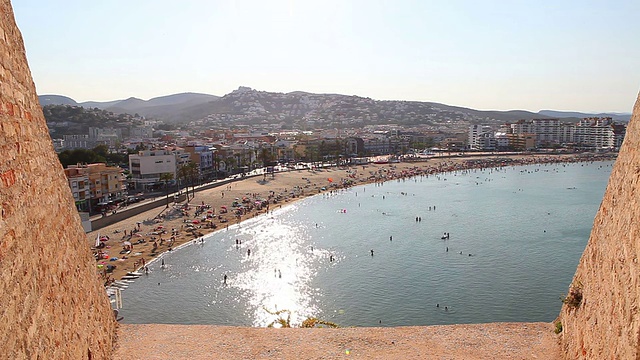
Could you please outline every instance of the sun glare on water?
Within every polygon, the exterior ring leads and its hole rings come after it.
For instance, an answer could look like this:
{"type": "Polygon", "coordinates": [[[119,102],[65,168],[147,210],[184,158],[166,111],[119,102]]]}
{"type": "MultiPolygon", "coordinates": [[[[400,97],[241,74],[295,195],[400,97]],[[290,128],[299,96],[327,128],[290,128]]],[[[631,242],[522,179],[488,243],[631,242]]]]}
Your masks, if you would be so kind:
{"type": "MultiPolygon", "coordinates": [[[[314,274],[313,264],[314,260],[314,253],[319,255],[320,251],[312,252],[308,244],[308,236],[303,228],[284,224],[277,218],[282,218],[282,208],[278,217],[264,217],[257,219],[258,225],[241,229],[238,236],[242,242],[242,246],[251,250],[250,254],[245,254],[242,263],[242,270],[237,276],[237,280],[232,284],[248,296],[248,312],[254,312],[247,315],[253,319],[253,326],[264,327],[274,322],[279,317],[266,311],[290,310],[291,314],[291,324],[299,324],[306,318],[317,313],[317,306],[313,304],[314,292],[309,284],[314,274]]],[[[287,210],[295,208],[291,205],[287,210]]]]}

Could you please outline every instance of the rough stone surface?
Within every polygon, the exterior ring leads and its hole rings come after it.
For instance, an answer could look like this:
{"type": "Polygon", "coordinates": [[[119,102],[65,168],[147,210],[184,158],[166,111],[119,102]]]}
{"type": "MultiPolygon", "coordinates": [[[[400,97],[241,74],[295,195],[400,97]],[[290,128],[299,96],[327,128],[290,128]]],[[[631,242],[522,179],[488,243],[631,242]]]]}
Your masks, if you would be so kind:
{"type": "Polygon", "coordinates": [[[54,151],[27,63],[21,35],[16,25],[9,0],[0,0],[0,305],[0,357],[8,359],[95,359],[110,358],[115,326],[108,299],[95,274],[95,262],[92,257],[61,166],[54,151]]]}
{"type": "Polygon", "coordinates": [[[565,304],[558,319],[563,324],[562,345],[567,359],[640,359],[640,319],[638,310],[640,305],[640,267],[638,262],[640,255],[640,155],[640,97],[638,97],[622,148],[615,164],[600,208],[596,216],[588,244],[582,256],[572,283],[575,292],[583,296],[578,306],[565,304]]]}
{"type": "Polygon", "coordinates": [[[114,359],[122,360],[153,359],[347,359],[437,359],[458,360],[513,359],[539,359],[550,360],[561,359],[558,339],[549,323],[493,323],[488,324],[379,328],[301,329],[250,328],[198,325],[122,325],[118,332],[118,346],[114,354],[114,359]]]}

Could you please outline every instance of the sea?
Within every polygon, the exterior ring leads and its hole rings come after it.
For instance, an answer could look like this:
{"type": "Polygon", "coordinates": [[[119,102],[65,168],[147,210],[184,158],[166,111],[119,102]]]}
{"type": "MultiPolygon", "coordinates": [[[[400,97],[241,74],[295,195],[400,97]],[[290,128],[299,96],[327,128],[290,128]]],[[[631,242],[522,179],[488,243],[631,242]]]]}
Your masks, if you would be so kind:
{"type": "Polygon", "coordinates": [[[132,282],[122,293],[121,315],[124,323],[207,324],[257,327],[282,326],[278,319],[296,327],[310,317],[344,326],[406,326],[498,322],[552,322],[557,316],[581,255],[585,247],[613,165],[612,161],[560,164],[545,164],[462,171],[364,185],[309,197],[208,235],[160,257],[149,264],[149,273],[132,282]]]}

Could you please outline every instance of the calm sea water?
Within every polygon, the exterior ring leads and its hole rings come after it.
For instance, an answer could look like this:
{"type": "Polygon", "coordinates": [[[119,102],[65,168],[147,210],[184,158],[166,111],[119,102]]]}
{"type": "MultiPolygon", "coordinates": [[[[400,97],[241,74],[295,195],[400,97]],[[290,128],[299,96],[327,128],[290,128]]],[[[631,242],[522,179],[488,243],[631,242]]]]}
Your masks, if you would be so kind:
{"type": "Polygon", "coordinates": [[[151,273],[139,279],[123,292],[123,314],[127,323],[158,323],[266,326],[278,317],[268,312],[285,309],[291,311],[291,324],[299,324],[310,315],[345,326],[390,326],[519,321],[552,321],[561,310],[560,296],[566,292],[586,243],[608,179],[613,162],[596,162],[559,165],[537,165],[491,170],[451,173],[356,187],[334,194],[311,197],[208,236],[203,244],[193,244],[163,256],[166,266],[162,269],[159,260],[150,264],[151,273]],[[440,239],[445,231],[451,235],[448,240],[440,239]],[[225,274],[229,277],[226,285],[222,282],[225,274]]]}

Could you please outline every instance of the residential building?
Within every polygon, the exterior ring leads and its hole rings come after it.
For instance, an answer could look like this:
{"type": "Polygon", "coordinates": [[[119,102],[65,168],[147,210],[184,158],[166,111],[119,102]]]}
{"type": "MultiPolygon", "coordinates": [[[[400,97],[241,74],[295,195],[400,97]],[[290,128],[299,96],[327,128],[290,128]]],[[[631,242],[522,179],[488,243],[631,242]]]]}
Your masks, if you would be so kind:
{"type": "Polygon", "coordinates": [[[71,166],[64,169],[65,174],[68,180],[69,186],[75,201],[76,208],[80,211],[89,211],[91,195],[88,173],[79,165],[77,166],[71,166]]]}
{"type": "Polygon", "coordinates": [[[138,126],[136,127],[131,127],[129,136],[132,138],[143,139],[148,139],[153,137],[153,127],[149,126],[138,126]]]}
{"type": "Polygon", "coordinates": [[[523,151],[532,150],[536,148],[536,134],[521,133],[523,134],[517,133],[509,133],[511,134],[506,134],[508,139],[509,147],[510,149],[518,151],[523,151]]]}
{"type": "Polygon", "coordinates": [[[185,153],[189,154],[189,158],[191,162],[197,164],[200,178],[204,180],[208,180],[213,177],[214,167],[214,150],[216,149],[208,146],[196,145],[190,145],[184,147],[185,153]]]}
{"type": "Polygon", "coordinates": [[[593,149],[614,148],[614,141],[613,128],[610,126],[614,123],[611,118],[605,118],[594,117],[590,118],[585,118],[581,120],[576,124],[574,137],[576,145],[583,148],[593,149]]]}
{"type": "Polygon", "coordinates": [[[122,174],[123,170],[119,167],[115,166],[108,166],[104,163],[94,163],[92,164],[84,164],[70,165],[64,170],[69,182],[78,209],[84,211],[89,211],[89,207],[94,207],[97,205],[104,205],[111,204],[118,200],[124,199],[126,192],[126,188],[122,174]]]}
{"type": "MultiPolygon", "coordinates": [[[[488,150],[483,147],[485,146],[489,146],[490,138],[492,138],[492,135],[485,135],[488,134],[493,134],[491,126],[486,125],[474,124],[469,127],[468,142],[469,149],[474,150],[488,150]]],[[[493,141],[493,147],[495,147],[495,141],[493,141]]]]}
{"type": "MultiPolygon", "coordinates": [[[[132,176],[130,181],[135,189],[149,189],[161,184],[160,178],[163,173],[171,173],[176,180],[178,162],[174,151],[166,150],[145,150],[135,154],[129,155],[129,166],[132,176]]],[[[180,162],[183,164],[189,161],[189,154],[180,152],[180,162]]]]}
{"type": "Polygon", "coordinates": [[[84,149],[94,148],[97,144],[95,143],[95,139],[90,138],[89,135],[63,135],[63,143],[65,149],[69,149],[86,148],[84,149]]]}

